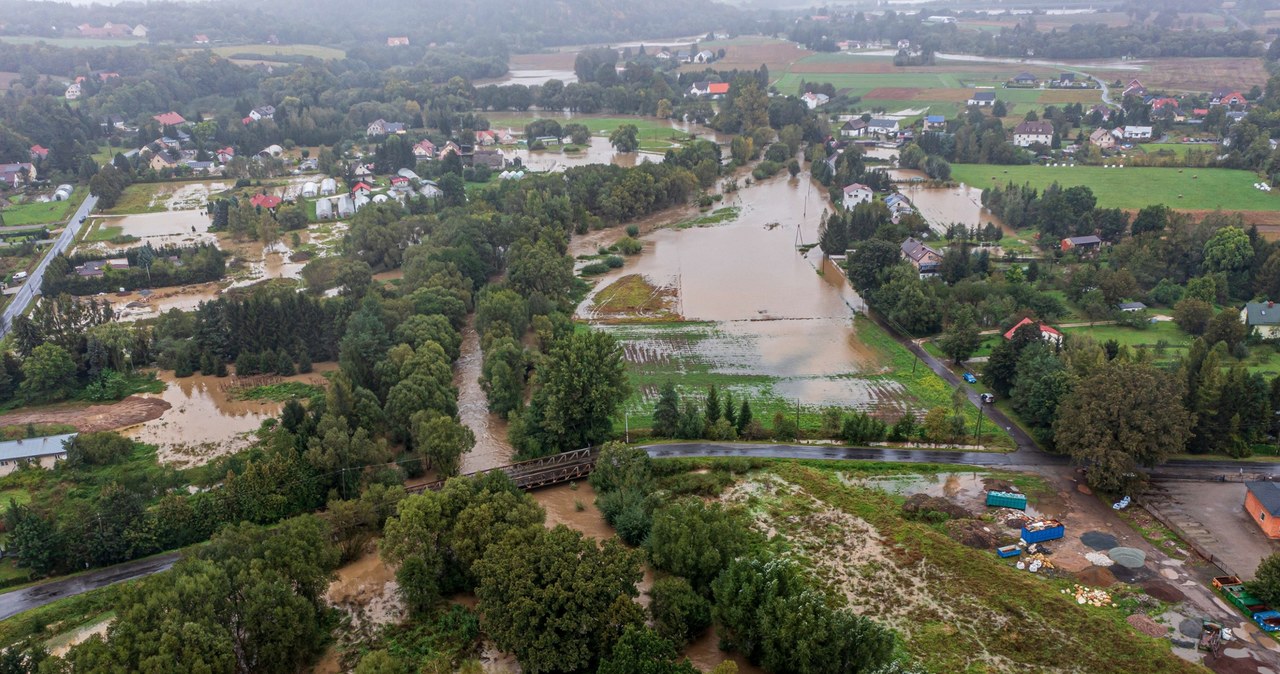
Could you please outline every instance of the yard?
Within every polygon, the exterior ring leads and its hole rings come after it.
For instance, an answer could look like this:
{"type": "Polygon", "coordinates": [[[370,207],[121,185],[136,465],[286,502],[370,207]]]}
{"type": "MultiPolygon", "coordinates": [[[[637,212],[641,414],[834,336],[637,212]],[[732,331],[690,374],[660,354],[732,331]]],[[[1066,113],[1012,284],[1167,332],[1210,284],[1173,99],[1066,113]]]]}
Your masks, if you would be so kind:
{"type": "Polygon", "coordinates": [[[63,224],[79,205],[86,195],[85,189],[77,187],[68,200],[62,201],[36,202],[22,204],[11,206],[0,211],[0,215],[5,226],[16,226],[46,224],[63,224]]]}
{"type": "Polygon", "coordinates": [[[1042,190],[1054,181],[1065,187],[1079,185],[1087,186],[1095,193],[1099,206],[1136,210],[1155,203],[1162,203],[1179,210],[1280,211],[1280,193],[1267,193],[1253,187],[1258,177],[1251,171],[1224,169],[1193,169],[1137,167],[1109,168],[1093,166],[1053,167],[1036,165],[1006,166],[968,164],[953,164],[952,179],[971,185],[983,187],[999,183],[1029,184],[1042,190]]]}

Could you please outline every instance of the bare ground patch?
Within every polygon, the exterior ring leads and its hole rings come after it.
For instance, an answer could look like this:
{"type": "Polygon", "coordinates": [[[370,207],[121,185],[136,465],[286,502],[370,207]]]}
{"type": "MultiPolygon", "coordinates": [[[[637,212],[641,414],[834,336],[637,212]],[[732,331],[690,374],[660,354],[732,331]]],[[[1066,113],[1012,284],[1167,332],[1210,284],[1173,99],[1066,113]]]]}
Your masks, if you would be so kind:
{"type": "Polygon", "coordinates": [[[926,90],[918,88],[888,87],[879,87],[868,92],[863,98],[871,100],[911,100],[916,98],[919,93],[926,90]]]}
{"type": "Polygon", "coordinates": [[[18,410],[0,416],[0,425],[53,424],[63,424],[75,426],[79,432],[93,432],[113,430],[138,424],[158,418],[172,406],[162,399],[131,396],[117,403],[90,405],[68,404],[18,410]]]}

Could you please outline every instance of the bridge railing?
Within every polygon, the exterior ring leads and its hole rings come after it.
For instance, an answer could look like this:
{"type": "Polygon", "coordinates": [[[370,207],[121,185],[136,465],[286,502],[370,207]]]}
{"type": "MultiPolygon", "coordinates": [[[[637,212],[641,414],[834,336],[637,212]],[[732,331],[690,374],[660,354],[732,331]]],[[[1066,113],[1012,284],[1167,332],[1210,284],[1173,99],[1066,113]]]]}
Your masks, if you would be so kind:
{"type": "MultiPolygon", "coordinates": [[[[495,471],[502,471],[512,478],[516,485],[524,489],[534,489],[582,478],[590,474],[594,467],[600,450],[589,447],[581,449],[515,463],[486,470],[467,473],[459,477],[471,477],[495,471]]],[[[422,493],[428,490],[437,491],[443,488],[446,480],[439,480],[408,488],[409,493],[422,493]]]]}

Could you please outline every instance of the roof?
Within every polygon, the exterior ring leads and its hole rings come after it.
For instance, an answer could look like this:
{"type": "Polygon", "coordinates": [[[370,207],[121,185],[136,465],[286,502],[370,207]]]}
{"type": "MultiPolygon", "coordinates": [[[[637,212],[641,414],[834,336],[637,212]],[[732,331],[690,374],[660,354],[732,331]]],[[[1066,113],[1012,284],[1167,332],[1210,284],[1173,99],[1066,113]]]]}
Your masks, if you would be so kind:
{"type": "Polygon", "coordinates": [[[0,442],[0,460],[11,460],[42,457],[65,453],[64,442],[75,437],[76,433],[65,434],[0,442]]]}
{"type": "MultiPolygon", "coordinates": [[[[1022,319],[1003,335],[1005,339],[1011,340],[1018,329],[1025,325],[1034,323],[1031,318],[1027,317],[1022,319]]],[[[1049,334],[1061,337],[1063,333],[1042,322],[1038,324],[1041,334],[1049,334]]]]}
{"type": "Polygon", "coordinates": [[[1098,140],[1103,138],[1110,137],[1111,132],[1104,128],[1100,127],[1092,132],[1089,136],[1091,140],[1098,140]]]}
{"type": "Polygon", "coordinates": [[[844,188],[844,193],[847,194],[860,190],[870,192],[872,191],[870,187],[860,183],[854,183],[849,185],[844,188]]]}
{"type": "Polygon", "coordinates": [[[1076,246],[1085,245],[1101,245],[1101,239],[1095,235],[1088,235],[1086,236],[1069,237],[1064,240],[1076,246]]]}
{"type": "Polygon", "coordinates": [[[909,238],[900,245],[900,247],[903,254],[914,261],[919,262],[930,254],[941,257],[940,253],[920,241],[913,238],[909,238]]]}
{"type": "Polygon", "coordinates": [[[988,100],[995,100],[996,96],[995,92],[976,92],[971,96],[971,100],[985,101],[988,100]]]}
{"type": "Polygon", "coordinates": [[[279,206],[282,200],[280,197],[271,195],[257,194],[250,199],[250,203],[254,206],[260,206],[269,209],[279,206]]]}
{"type": "Polygon", "coordinates": [[[1137,310],[1146,309],[1148,306],[1141,302],[1133,301],[1135,302],[1124,302],[1117,305],[1120,310],[1137,310]]]}
{"type": "Polygon", "coordinates": [[[1035,76],[1025,71],[1020,73],[1013,78],[1015,80],[1036,80],[1035,76]]]}
{"type": "Polygon", "coordinates": [[[944,115],[930,115],[925,118],[926,123],[943,123],[947,120],[944,115]]]}
{"type": "Polygon", "coordinates": [[[370,190],[373,188],[365,182],[359,182],[351,188],[353,192],[360,190],[370,190]]]}
{"type": "Polygon", "coordinates": [[[730,84],[721,82],[712,82],[708,84],[707,90],[709,94],[727,94],[730,88],[730,84]]]}
{"type": "Polygon", "coordinates": [[[1266,325],[1271,326],[1280,325],[1280,309],[1275,306],[1274,302],[1251,302],[1245,305],[1246,319],[1246,324],[1250,326],[1266,325]]]}
{"type": "Polygon", "coordinates": [[[1272,482],[1257,481],[1245,482],[1248,492],[1253,494],[1267,512],[1273,514],[1280,513],[1280,484],[1272,482]]]}
{"type": "Polygon", "coordinates": [[[1054,127],[1052,123],[1048,121],[1041,120],[1039,121],[1024,121],[1015,127],[1014,133],[1018,135],[1054,135],[1054,127]]]}
{"type": "Polygon", "coordinates": [[[869,127],[884,128],[893,128],[897,126],[899,122],[895,119],[879,118],[873,118],[868,124],[869,127]]]}
{"type": "Polygon", "coordinates": [[[847,130],[855,130],[862,129],[867,127],[867,122],[860,119],[853,119],[845,122],[842,129],[847,130]]]}
{"type": "Polygon", "coordinates": [[[178,113],[170,111],[162,114],[156,115],[153,118],[163,125],[170,126],[174,126],[186,123],[186,120],[178,113]]]}

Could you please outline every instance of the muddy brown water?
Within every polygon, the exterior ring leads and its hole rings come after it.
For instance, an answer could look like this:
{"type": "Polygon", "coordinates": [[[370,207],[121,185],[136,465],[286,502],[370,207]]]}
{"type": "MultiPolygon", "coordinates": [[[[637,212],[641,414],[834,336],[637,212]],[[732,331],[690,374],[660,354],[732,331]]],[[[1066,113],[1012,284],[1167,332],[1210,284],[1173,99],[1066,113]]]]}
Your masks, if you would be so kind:
{"type": "Polygon", "coordinates": [[[478,334],[474,326],[474,315],[470,315],[462,333],[463,338],[459,357],[454,367],[454,383],[458,390],[458,413],[461,423],[471,429],[477,441],[470,451],[461,456],[461,473],[468,473],[496,468],[513,462],[514,450],[507,438],[507,421],[489,411],[486,394],[480,384],[483,357],[478,334]]]}
{"type": "MultiPolygon", "coordinates": [[[[272,401],[234,400],[227,389],[231,379],[204,375],[176,378],[172,371],[162,371],[156,376],[167,385],[165,391],[159,394],[145,394],[141,397],[159,398],[171,406],[157,418],[127,429],[122,433],[139,441],[155,445],[159,448],[158,460],[162,463],[184,466],[198,465],[219,456],[230,454],[245,448],[253,441],[252,432],[258,429],[264,420],[278,416],[284,404],[272,401]]],[[[298,381],[322,385],[326,382],[321,373],[337,368],[336,363],[317,363],[312,373],[285,378],[284,381],[298,381]]]]}
{"type": "MultiPolygon", "coordinates": [[[[1006,236],[1016,236],[1015,232],[998,217],[981,205],[982,187],[960,184],[954,187],[935,187],[901,181],[898,186],[899,191],[909,198],[915,207],[935,231],[940,234],[945,233],[947,226],[953,223],[961,223],[968,226],[983,226],[991,222],[1001,228],[1006,236]]],[[[925,173],[916,170],[897,169],[888,171],[894,180],[908,181],[914,178],[925,179],[925,173]]]]}

